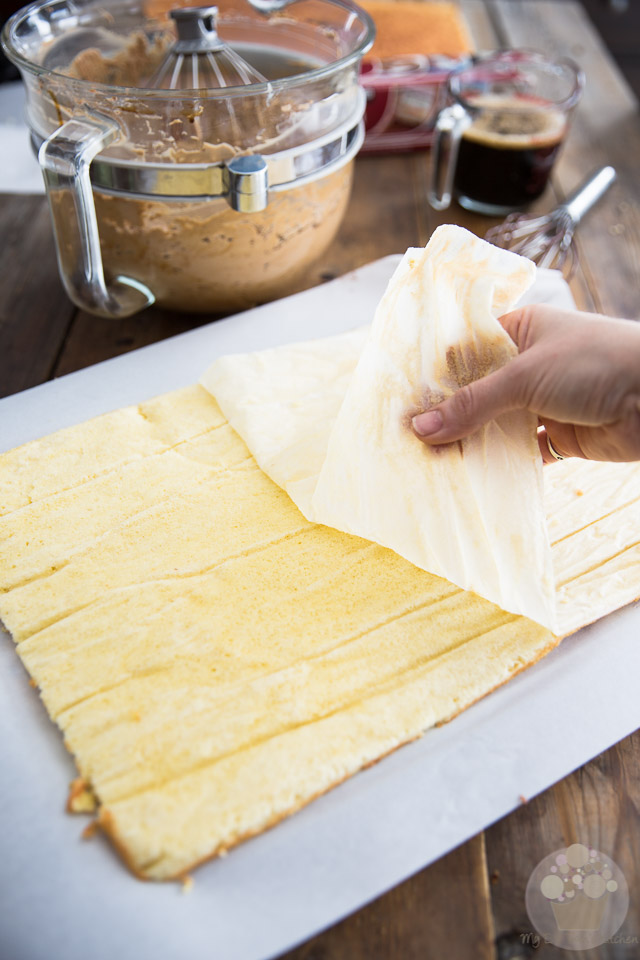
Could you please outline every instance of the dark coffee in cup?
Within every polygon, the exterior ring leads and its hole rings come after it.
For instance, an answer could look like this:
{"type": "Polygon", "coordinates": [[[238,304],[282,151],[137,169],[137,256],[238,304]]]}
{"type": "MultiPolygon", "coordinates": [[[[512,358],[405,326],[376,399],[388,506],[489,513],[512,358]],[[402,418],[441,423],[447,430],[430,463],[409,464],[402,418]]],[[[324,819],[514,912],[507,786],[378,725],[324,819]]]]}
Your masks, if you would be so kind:
{"type": "Polygon", "coordinates": [[[529,102],[516,97],[492,96],[478,98],[471,102],[480,109],[461,137],[454,181],[454,187],[462,206],[469,199],[476,210],[479,206],[519,209],[526,206],[542,194],[563,139],[566,127],[565,115],[560,111],[539,102],[529,102]]]}

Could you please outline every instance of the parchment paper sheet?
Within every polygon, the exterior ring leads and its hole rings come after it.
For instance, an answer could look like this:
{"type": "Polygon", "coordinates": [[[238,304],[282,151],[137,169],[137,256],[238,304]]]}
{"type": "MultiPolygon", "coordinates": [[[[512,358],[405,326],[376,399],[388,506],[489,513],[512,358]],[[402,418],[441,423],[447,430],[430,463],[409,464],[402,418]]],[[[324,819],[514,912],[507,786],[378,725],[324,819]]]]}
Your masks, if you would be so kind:
{"type": "MultiPolygon", "coordinates": [[[[81,841],[84,819],[65,815],[63,808],[74,765],[33,690],[7,636],[0,635],[0,814],[0,957],[10,960],[103,960],[252,960],[275,956],[364,904],[516,807],[519,795],[533,796],[640,725],[640,700],[638,696],[640,610],[631,606],[564,641],[553,654],[451,722],[357,776],[274,829],[196,871],[194,890],[186,897],[177,886],[143,884],[132,878],[103,840],[81,841]],[[607,709],[579,709],[579,722],[557,729],[548,720],[568,696],[580,707],[596,702],[607,709]]],[[[196,381],[206,358],[341,332],[368,320],[399,258],[390,256],[328,285],[205,327],[0,401],[0,449],[5,449],[89,417],[196,381]]],[[[571,305],[567,287],[546,276],[537,296],[571,305]]]]}

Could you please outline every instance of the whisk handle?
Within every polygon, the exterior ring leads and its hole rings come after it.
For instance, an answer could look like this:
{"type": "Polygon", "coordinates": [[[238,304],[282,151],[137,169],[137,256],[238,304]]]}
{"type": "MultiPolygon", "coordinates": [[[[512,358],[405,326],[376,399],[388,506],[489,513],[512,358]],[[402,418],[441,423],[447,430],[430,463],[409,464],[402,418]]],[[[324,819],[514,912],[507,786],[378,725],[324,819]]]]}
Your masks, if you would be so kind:
{"type": "Polygon", "coordinates": [[[578,224],[582,218],[603,195],[616,178],[616,170],[611,166],[605,166],[599,170],[585,182],[571,195],[563,206],[570,217],[574,225],[578,224]]]}

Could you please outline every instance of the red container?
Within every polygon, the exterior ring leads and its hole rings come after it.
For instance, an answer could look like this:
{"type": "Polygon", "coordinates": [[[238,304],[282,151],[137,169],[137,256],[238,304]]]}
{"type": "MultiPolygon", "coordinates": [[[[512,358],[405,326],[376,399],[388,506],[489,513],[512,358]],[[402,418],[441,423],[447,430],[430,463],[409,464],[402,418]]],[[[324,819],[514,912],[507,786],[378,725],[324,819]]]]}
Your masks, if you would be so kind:
{"type": "Polygon", "coordinates": [[[367,153],[400,152],[430,147],[435,121],[446,97],[445,84],[450,72],[471,61],[469,56],[454,59],[443,56],[427,56],[415,54],[381,60],[371,59],[362,65],[359,81],[367,94],[367,105],[365,114],[366,134],[362,152],[367,153]]]}

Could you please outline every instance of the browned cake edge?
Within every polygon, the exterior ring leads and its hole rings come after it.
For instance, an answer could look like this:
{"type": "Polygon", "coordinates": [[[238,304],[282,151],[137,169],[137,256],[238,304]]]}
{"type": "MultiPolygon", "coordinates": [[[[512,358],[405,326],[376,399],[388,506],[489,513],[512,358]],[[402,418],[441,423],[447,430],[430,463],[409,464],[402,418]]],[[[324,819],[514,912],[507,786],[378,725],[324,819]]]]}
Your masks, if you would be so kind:
{"type": "MultiPolygon", "coordinates": [[[[366,762],[357,770],[329,784],[326,788],[311,795],[301,802],[275,814],[264,824],[257,828],[245,832],[235,837],[228,843],[220,844],[208,854],[190,864],[175,874],[156,882],[181,881],[192,871],[207,861],[226,855],[228,851],[241,843],[270,829],[288,817],[299,811],[319,797],[327,793],[359,772],[373,766],[398,749],[420,738],[431,728],[427,727],[421,732],[412,737],[401,741],[392,748],[371,761],[366,762]]],[[[550,635],[551,639],[533,659],[518,666],[503,680],[442,720],[436,722],[434,726],[444,725],[509,681],[518,674],[532,666],[558,646],[563,638],[550,635]]],[[[98,826],[107,836],[132,874],[144,882],[153,880],[139,871],[130,859],[126,846],[120,841],[113,818],[108,808],[102,807],[98,810],[97,820],[98,826]]]]}

